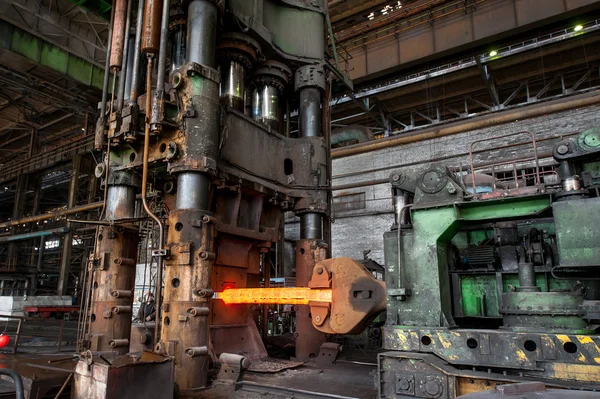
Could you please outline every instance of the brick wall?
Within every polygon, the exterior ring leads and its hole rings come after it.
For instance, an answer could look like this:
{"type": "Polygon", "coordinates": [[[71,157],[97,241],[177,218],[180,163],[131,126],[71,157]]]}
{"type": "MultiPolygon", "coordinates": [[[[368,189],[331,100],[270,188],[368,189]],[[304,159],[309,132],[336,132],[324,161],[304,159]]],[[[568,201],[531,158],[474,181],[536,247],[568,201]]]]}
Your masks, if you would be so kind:
{"type": "MultiPolygon", "coordinates": [[[[470,143],[476,140],[529,130],[535,134],[538,141],[538,153],[542,154],[551,150],[555,142],[560,140],[562,136],[580,132],[589,128],[600,126],[600,106],[596,105],[561,112],[470,131],[440,138],[422,141],[333,160],[333,187],[379,179],[387,179],[392,171],[400,171],[409,175],[416,175],[427,167],[434,163],[451,166],[468,165],[468,153],[470,143]]],[[[391,197],[391,189],[389,184],[380,184],[373,186],[354,188],[342,191],[335,191],[333,195],[362,192],[366,194],[366,209],[347,212],[338,214],[332,228],[333,237],[332,241],[333,257],[347,256],[354,258],[362,258],[364,250],[372,250],[370,257],[378,262],[383,264],[383,233],[389,229],[394,219],[391,197]]],[[[491,152],[480,153],[475,156],[475,163],[517,157],[532,153],[529,146],[518,146],[491,152]]],[[[514,136],[514,137],[482,144],[476,148],[496,147],[528,140],[526,136],[514,136]]],[[[286,226],[286,237],[293,240],[298,238],[297,222],[291,221],[286,226]]]]}

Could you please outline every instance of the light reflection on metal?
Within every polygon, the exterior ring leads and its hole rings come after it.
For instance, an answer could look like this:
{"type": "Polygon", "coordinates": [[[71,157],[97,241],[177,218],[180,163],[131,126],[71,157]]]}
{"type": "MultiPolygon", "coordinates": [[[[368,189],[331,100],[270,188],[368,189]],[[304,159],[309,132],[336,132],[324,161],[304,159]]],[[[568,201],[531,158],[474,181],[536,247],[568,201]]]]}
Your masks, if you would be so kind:
{"type": "Polygon", "coordinates": [[[332,289],[313,289],[306,287],[288,287],[286,288],[237,288],[226,289],[222,292],[215,293],[212,299],[221,299],[226,305],[235,304],[278,304],[307,305],[311,302],[320,302],[331,303],[332,299],[332,289]]]}

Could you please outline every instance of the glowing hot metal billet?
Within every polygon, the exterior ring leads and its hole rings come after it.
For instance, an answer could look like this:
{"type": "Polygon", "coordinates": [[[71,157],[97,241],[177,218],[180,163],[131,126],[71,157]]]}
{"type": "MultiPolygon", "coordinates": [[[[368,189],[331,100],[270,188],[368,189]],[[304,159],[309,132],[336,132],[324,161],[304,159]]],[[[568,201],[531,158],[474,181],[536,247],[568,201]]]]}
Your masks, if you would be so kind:
{"type": "Polygon", "coordinates": [[[286,288],[242,288],[238,289],[234,288],[228,289],[214,294],[213,299],[221,299],[226,304],[280,304],[307,305],[311,302],[318,302],[331,303],[332,299],[332,289],[313,289],[306,287],[288,287],[286,288]]]}
{"type": "Polygon", "coordinates": [[[361,264],[349,258],[326,259],[314,267],[312,277],[307,287],[265,288],[231,288],[214,294],[213,299],[220,299],[226,304],[281,304],[308,305],[310,309],[312,325],[318,330],[330,334],[351,334],[361,332],[369,322],[385,309],[385,282],[375,279],[371,273],[361,264]]]}

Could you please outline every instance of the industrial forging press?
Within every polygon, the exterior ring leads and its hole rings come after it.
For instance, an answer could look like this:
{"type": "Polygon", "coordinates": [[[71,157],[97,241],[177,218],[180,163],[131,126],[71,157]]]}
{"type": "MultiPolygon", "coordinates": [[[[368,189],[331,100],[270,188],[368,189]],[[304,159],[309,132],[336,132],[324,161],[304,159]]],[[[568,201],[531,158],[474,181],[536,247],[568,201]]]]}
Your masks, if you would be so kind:
{"type": "Polygon", "coordinates": [[[380,397],[450,398],[512,382],[542,381],[553,388],[600,389],[600,337],[595,333],[600,319],[600,230],[600,131],[590,130],[555,146],[553,156],[558,166],[556,174],[542,174],[536,157],[532,171],[501,185],[484,172],[457,173],[435,165],[415,177],[393,172],[391,179],[397,222],[385,235],[385,281],[378,280],[360,263],[348,258],[329,259],[330,207],[329,103],[333,78],[345,81],[327,54],[327,6],[325,0],[115,0],[107,66],[116,78],[106,75],[95,144],[105,154],[95,173],[105,187],[103,216],[97,228],[95,249],[89,260],[88,289],[79,351],[87,353],[76,366],[73,396],[105,395],[123,375],[110,370],[126,367],[133,342],[132,310],[140,234],[153,234],[152,257],[157,266],[155,329],[141,338],[151,348],[135,360],[141,384],[120,386],[120,398],[145,389],[150,398],[207,387],[209,370],[222,362],[245,362],[234,354],[267,355],[249,304],[296,304],[296,358],[304,362],[315,356],[329,335],[358,333],[383,311],[386,317],[375,385],[380,397]],[[300,217],[300,239],[296,244],[296,288],[268,288],[267,255],[281,237],[283,215],[290,210],[300,217]],[[298,135],[290,134],[290,114],[298,109],[298,135]],[[153,220],[149,231],[139,229],[140,220],[153,220]],[[135,209],[139,198],[144,211],[135,209]]]}
{"type": "MultiPolygon", "coordinates": [[[[211,297],[225,288],[259,287],[262,270],[271,247],[281,239],[283,213],[290,210],[300,217],[303,232],[297,248],[296,283],[306,287],[315,264],[326,258],[327,247],[322,239],[327,236],[330,176],[328,142],[328,106],[332,75],[341,75],[326,59],[326,1],[320,0],[137,0],[116,0],[113,8],[110,52],[106,65],[118,79],[105,76],[104,94],[96,129],[96,148],[103,150],[104,158],[95,171],[105,188],[105,203],[89,268],[89,304],[86,309],[81,349],[96,353],[108,352],[126,354],[134,340],[131,336],[133,294],[140,233],[139,219],[154,220],[152,258],[158,264],[156,297],[157,319],[155,331],[143,339],[155,353],[172,359],[174,382],[179,391],[206,387],[210,359],[222,353],[249,353],[266,356],[266,351],[248,305],[228,305],[211,297]],[[299,134],[290,138],[290,110],[298,110],[299,134]],[[136,212],[136,197],[141,199],[144,212],[136,212]]],[[[297,311],[298,358],[305,361],[325,340],[324,335],[313,328],[305,305],[297,311]]],[[[96,381],[84,359],[75,381],[78,396],[96,381]]],[[[155,395],[169,383],[154,381],[145,385],[155,395]]],[[[148,363],[164,364],[155,356],[148,363]]]]}

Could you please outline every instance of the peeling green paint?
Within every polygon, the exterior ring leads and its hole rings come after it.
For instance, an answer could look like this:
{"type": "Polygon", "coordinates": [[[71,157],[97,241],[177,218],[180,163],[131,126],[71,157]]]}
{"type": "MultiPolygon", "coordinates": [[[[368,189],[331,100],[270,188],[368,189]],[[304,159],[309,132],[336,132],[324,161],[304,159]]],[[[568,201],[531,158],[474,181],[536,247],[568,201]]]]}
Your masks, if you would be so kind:
{"type": "MultiPolygon", "coordinates": [[[[102,90],[103,83],[104,69],[92,64],[89,62],[45,41],[42,39],[4,21],[0,21],[0,49],[4,49],[24,57],[43,66],[65,75],[71,79],[83,84],[97,89],[102,90]]],[[[113,75],[111,75],[109,85],[109,91],[112,87],[112,83],[113,75]]]]}

